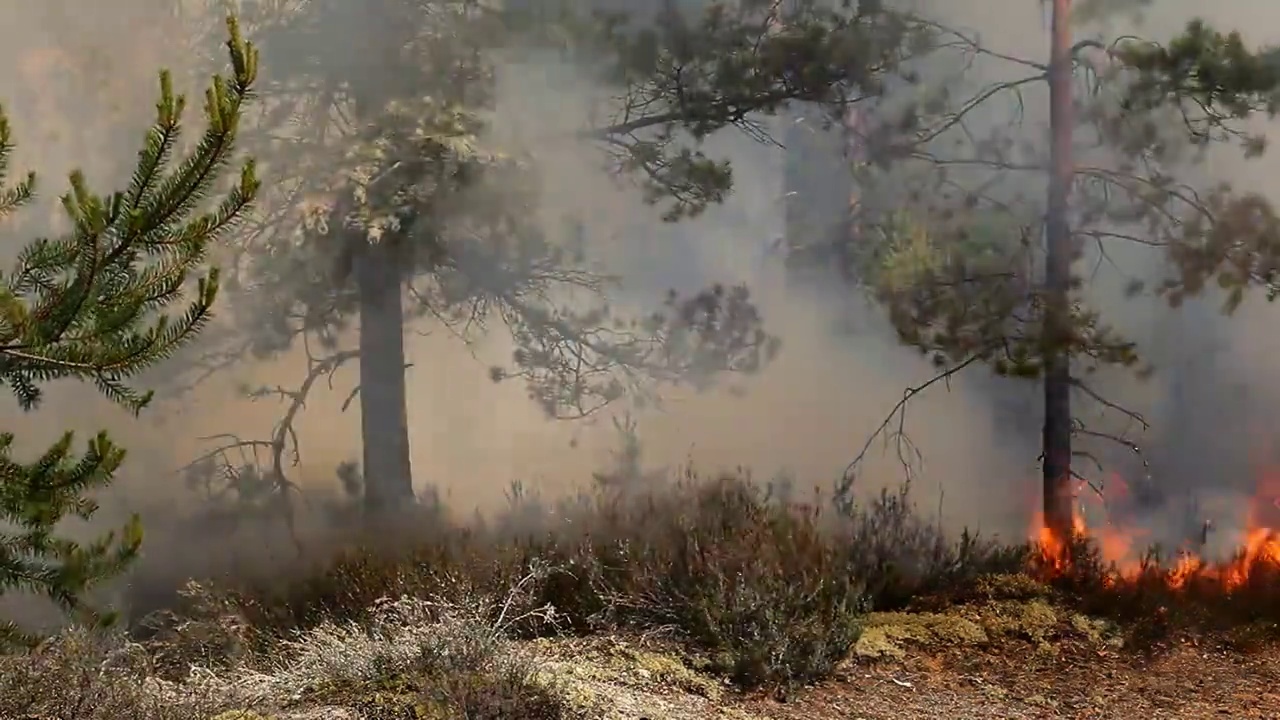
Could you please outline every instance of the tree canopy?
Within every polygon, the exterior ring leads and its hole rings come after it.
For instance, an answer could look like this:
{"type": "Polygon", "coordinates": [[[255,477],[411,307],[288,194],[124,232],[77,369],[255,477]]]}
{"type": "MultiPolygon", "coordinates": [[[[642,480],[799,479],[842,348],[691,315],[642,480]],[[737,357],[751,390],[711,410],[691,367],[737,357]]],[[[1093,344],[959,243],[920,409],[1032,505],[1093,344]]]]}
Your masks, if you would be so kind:
{"type": "MultiPolygon", "coordinates": [[[[731,12],[719,6],[691,21],[673,13],[638,29],[613,16],[594,16],[572,9],[548,22],[462,3],[390,0],[353,19],[344,5],[321,2],[258,19],[264,52],[280,74],[266,87],[255,155],[282,174],[245,244],[237,278],[247,317],[257,321],[240,342],[265,355],[305,342],[316,350],[312,371],[330,373],[332,357],[360,361],[361,419],[385,423],[364,433],[366,475],[407,487],[407,439],[376,450],[385,439],[405,437],[403,405],[403,331],[408,322],[437,322],[467,338],[501,325],[517,346],[509,363],[491,370],[493,380],[520,379],[551,417],[582,418],[623,397],[652,399],[662,384],[689,383],[702,387],[723,373],[753,373],[777,351],[745,287],[713,287],[687,297],[673,297],[653,314],[625,315],[609,302],[617,280],[593,262],[579,226],[548,228],[538,215],[543,193],[530,170],[542,148],[499,147],[489,135],[499,52],[517,47],[545,48],[555,34],[562,50],[603,70],[595,79],[624,92],[606,126],[581,127],[577,139],[597,145],[603,166],[640,179],[642,191],[672,221],[698,213],[730,186],[723,163],[707,158],[696,146],[718,127],[755,127],[748,114],[775,111],[790,97],[837,93],[812,70],[798,75],[785,58],[796,41],[760,9],[731,12]],[[690,38],[714,37],[722,50],[763,48],[757,68],[735,67],[690,38]],[[377,36],[378,49],[334,52],[328,36],[377,36]],[[359,327],[359,347],[343,347],[343,333],[359,327]],[[688,82],[681,90],[670,84],[677,74],[688,82]]],[[[880,37],[869,14],[810,31],[822,45],[814,62],[838,63],[837,38],[852,34],[880,37]]],[[[280,443],[272,440],[271,476],[282,476],[280,443]]]]}

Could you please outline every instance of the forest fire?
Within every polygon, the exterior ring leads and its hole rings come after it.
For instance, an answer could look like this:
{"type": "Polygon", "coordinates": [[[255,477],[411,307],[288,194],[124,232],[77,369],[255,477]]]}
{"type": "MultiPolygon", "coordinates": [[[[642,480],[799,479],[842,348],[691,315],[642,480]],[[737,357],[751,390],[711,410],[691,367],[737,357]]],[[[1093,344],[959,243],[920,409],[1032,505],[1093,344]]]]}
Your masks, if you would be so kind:
{"type": "MultiPolygon", "coordinates": [[[[1280,579],[1280,466],[1272,466],[1257,474],[1255,489],[1243,509],[1243,538],[1227,560],[1209,560],[1203,555],[1208,536],[1214,529],[1209,521],[1204,521],[1198,539],[1183,544],[1173,558],[1165,558],[1159,563],[1148,554],[1151,546],[1148,529],[1116,517],[1114,510],[1124,505],[1129,498],[1129,487],[1117,476],[1113,476],[1099,493],[1087,487],[1079,494],[1080,501],[1073,518],[1075,538],[1087,538],[1108,570],[1106,583],[1116,584],[1134,581],[1145,573],[1157,570],[1172,590],[1182,589],[1192,580],[1219,585],[1226,592],[1237,590],[1262,573],[1280,579]],[[1087,517],[1103,517],[1105,521],[1095,527],[1088,522],[1087,517]]],[[[1073,539],[1058,537],[1044,524],[1042,515],[1036,512],[1032,527],[1032,539],[1038,548],[1037,567],[1045,575],[1061,577],[1073,569],[1069,547],[1073,539]]]]}

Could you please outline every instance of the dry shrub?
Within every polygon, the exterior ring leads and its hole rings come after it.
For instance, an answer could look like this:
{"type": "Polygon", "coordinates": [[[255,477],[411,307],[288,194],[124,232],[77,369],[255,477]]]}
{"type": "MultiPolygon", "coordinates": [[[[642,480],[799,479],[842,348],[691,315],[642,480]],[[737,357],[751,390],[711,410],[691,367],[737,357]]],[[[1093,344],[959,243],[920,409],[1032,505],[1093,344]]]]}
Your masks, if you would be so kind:
{"type": "Polygon", "coordinates": [[[134,634],[146,637],[142,644],[151,654],[153,669],[158,676],[169,681],[180,681],[188,675],[192,667],[218,668],[233,667],[246,660],[253,650],[253,642],[257,634],[250,621],[241,614],[238,605],[231,599],[196,581],[189,581],[179,593],[184,609],[181,613],[168,610],[159,611],[147,617],[134,634]]]}
{"type": "Polygon", "coordinates": [[[118,635],[73,628],[65,631],[32,650],[0,657],[0,718],[37,718],[44,720],[117,720],[124,718],[143,720],[187,720],[212,713],[212,704],[202,702],[198,695],[191,693],[174,696],[162,691],[162,685],[154,681],[150,659],[144,649],[118,635]]]}
{"type": "Polygon", "coordinates": [[[574,715],[575,709],[566,703],[564,697],[551,688],[534,679],[527,669],[515,666],[508,666],[485,672],[463,672],[437,677],[418,697],[416,705],[426,717],[453,718],[466,718],[470,720],[563,720],[574,715]]]}
{"type": "Polygon", "coordinates": [[[257,653],[267,652],[280,641],[325,623],[369,623],[371,613],[385,598],[405,596],[430,597],[442,590],[441,578],[463,563],[472,534],[466,529],[447,526],[437,520],[368,538],[352,533],[353,540],[345,542],[329,538],[308,549],[308,554],[286,565],[277,564],[243,571],[208,574],[195,579],[184,578],[179,588],[156,591],[157,580],[143,572],[135,576],[133,585],[148,588],[148,614],[133,613],[134,635],[157,647],[175,644],[188,646],[184,652],[200,652],[207,646],[221,643],[257,653]],[[157,595],[169,598],[161,608],[154,609],[157,595]]]}
{"type": "Polygon", "coordinates": [[[901,609],[922,597],[949,592],[985,576],[1018,573],[1025,569],[1029,554],[1027,543],[1005,544],[986,540],[966,530],[957,538],[950,536],[938,522],[927,519],[912,502],[909,486],[905,485],[895,491],[883,490],[868,502],[853,506],[840,517],[840,527],[853,551],[850,557],[852,574],[864,579],[876,610],[881,611],[901,609]]]}
{"type": "Polygon", "coordinates": [[[524,615],[508,615],[512,607],[522,605],[523,582],[499,602],[478,596],[425,599],[406,597],[392,601],[384,599],[369,610],[366,624],[327,622],[277,647],[272,658],[260,665],[225,674],[216,689],[219,695],[241,704],[278,706],[304,700],[311,704],[352,709],[369,718],[510,718],[514,720],[558,720],[569,715],[569,705],[551,686],[536,679],[537,662],[520,652],[508,637],[508,624],[524,621],[524,615]]]}
{"type": "Polygon", "coordinates": [[[651,500],[629,526],[632,534],[614,547],[630,557],[606,557],[615,565],[596,564],[596,590],[621,624],[642,629],[671,626],[711,659],[713,666],[744,686],[806,682],[827,676],[858,640],[867,604],[861,579],[849,573],[849,549],[820,529],[814,509],[767,503],[758,489],[737,479],[728,478],[684,489],[663,502],[651,500]]]}
{"type": "Polygon", "coordinates": [[[199,587],[192,587],[193,606],[207,609],[210,617],[187,620],[153,636],[150,648],[115,635],[68,629],[30,652],[0,657],[0,718],[52,720],[192,720],[200,718],[254,718],[287,717],[286,710],[315,710],[325,717],[347,717],[336,711],[353,711],[366,718],[562,720],[573,716],[570,703],[557,686],[539,676],[539,663],[510,640],[511,627],[540,614],[542,622],[550,622],[549,609],[529,608],[526,591],[537,579],[529,575],[498,599],[466,593],[460,584],[454,597],[382,599],[361,613],[362,622],[325,620],[309,630],[275,642],[267,655],[242,647],[234,662],[218,656],[227,604],[210,602],[199,587]],[[185,650],[190,664],[178,673],[176,656],[169,655],[171,681],[159,677],[156,648],[185,650]],[[212,657],[213,666],[199,662],[212,657]]]}
{"type": "Polygon", "coordinates": [[[521,622],[509,623],[512,635],[530,637],[567,632],[582,634],[613,629],[672,632],[742,686],[807,682],[827,676],[858,640],[863,615],[871,606],[895,607],[914,595],[986,573],[1003,571],[1022,556],[968,537],[950,545],[937,527],[916,515],[905,493],[886,494],[844,515],[822,514],[817,507],[777,501],[743,477],[729,476],[707,482],[689,476],[682,482],[626,496],[605,493],[534,516],[538,498],[521,496],[507,516],[469,531],[435,532],[397,547],[367,545],[344,551],[310,573],[275,583],[239,583],[223,587],[219,614],[230,608],[253,630],[258,653],[289,634],[328,622],[368,624],[367,610],[379,597],[427,597],[465,587],[469,593],[492,595],[523,582],[521,622]],[[528,609],[554,606],[556,624],[528,609]]]}

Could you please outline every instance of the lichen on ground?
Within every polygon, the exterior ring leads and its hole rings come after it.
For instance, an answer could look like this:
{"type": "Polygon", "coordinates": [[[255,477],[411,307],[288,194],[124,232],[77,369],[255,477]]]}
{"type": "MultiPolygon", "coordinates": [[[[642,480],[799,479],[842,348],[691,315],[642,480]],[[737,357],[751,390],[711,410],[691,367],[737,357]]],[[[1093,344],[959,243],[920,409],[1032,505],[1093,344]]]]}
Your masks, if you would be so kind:
{"type": "Polygon", "coordinates": [[[542,640],[531,643],[531,649],[548,662],[572,661],[572,666],[594,677],[638,688],[674,690],[716,699],[722,691],[721,684],[690,668],[686,663],[681,652],[676,648],[606,636],[586,639],[542,640]]]}
{"type": "Polygon", "coordinates": [[[971,645],[988,643],[989,637],[982,627],[967,618],[947,613],[921,613],[887,612],[870,614],[863,633],[855,647],[855,652],[858,657],[869,659],[891,658],[895,659],[905,657],[907,646],[934,646],[940,644],[971,645]]]}
{"type": "Polygon", "coordinates": [[[1056,607],[1045,598],[1032,595],[1023,599],[1002,599],[956,605],[938,612],[895,612],[873,613],[868,617],[866,628],[855,648],[855,656],[868,660],[904,658],[910,648],[934,649],[971,646],[989,646],[1003,642],[1022,641],[1033,643],[1040,651],[1053,652],[1055,641],[1068,637],[1098,644],[1113,644],[1117,642],[1115,630],[1107,623],[1056,607]]]}
{"type": "Polygon", "coordinates": [[[603,720],[633,720],[645,717],[659,717],[672,720],[752,720],[753,716],[723,704],[727,692],[720,682],[689,667],[678,650],[615,637],[540,640],[529,644],[528,650],[534,655],[542,676],[557,684],[584,714],[603,720]]]}

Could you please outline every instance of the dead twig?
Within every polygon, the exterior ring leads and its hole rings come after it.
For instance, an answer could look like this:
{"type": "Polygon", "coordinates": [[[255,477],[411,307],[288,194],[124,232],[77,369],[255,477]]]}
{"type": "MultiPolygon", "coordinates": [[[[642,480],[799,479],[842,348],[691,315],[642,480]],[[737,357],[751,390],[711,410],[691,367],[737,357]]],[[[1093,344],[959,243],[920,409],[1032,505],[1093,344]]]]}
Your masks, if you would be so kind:
{"type": "Polygon", "coordinates": [[[898,458],[907,473],[908,484],[914,475],[910,455],[918,461],[922,460],[922,455],[910,440],[905,431],[906,409],[911,400],[924,391],[939,383],[948,383],[956,374],[981,360],[981,355],[974,355],[957,364],[949,367],[921,384],[906,388],[900,401],[894,406],[874,432],[870,435],[857,455],[847,465],[837,485],[835,497],[838,504],[843,505],[852,504],[850,498],[855,478],[855,469],[865,458],[876,438],[883,437],[886,443],[894,443],[898,454],[898,458]],[[896,430],[891,433],[887,432],[896,419],[897,425],[896,430]]]}

